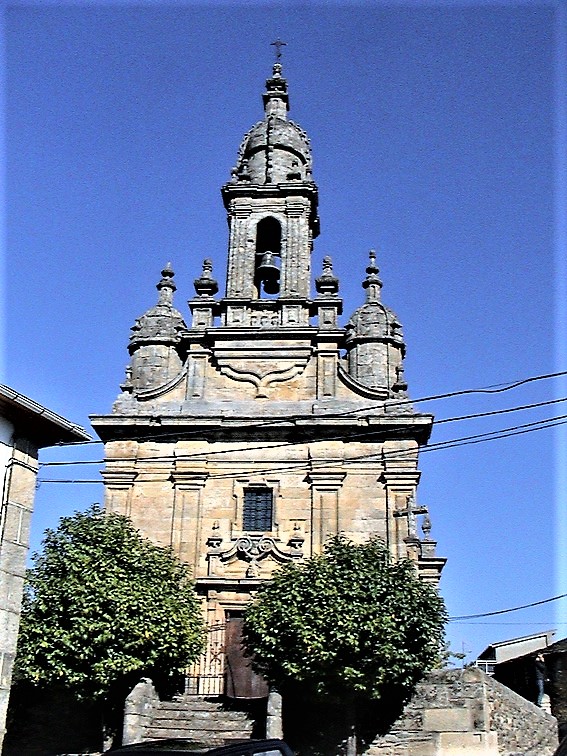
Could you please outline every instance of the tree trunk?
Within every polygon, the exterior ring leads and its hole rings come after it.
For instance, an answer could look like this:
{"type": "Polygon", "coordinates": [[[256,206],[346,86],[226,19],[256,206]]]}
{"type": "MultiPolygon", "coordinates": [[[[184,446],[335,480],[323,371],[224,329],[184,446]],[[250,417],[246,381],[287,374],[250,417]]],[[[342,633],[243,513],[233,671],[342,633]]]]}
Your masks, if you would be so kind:
{"type": "Polygon", "coordinates": [[[356,756],[357,752],[356,715],[355,699],[349,697],[346,702],[345,715],[347,729],[346,752],[346,756],[356,756]]]}

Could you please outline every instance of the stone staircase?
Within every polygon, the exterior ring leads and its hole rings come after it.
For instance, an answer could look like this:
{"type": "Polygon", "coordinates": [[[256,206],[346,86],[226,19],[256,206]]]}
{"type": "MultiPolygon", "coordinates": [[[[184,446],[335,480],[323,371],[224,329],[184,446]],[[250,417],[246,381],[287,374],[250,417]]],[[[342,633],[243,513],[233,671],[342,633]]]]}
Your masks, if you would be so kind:
{"type": "Polygon", "coordinates": [[[161,701],[153,707],[146,730],[144,740],[150,740],[177,737],[188,738],[209,745],[220,745],[233,740],[251,739],[253,722],[244,711],[227,709],[218,701],[187,694],[170,701],[161,701]]]}
{"type": "Polygon", "coordinates": [[[558,744],[557,722],[555,718],[476,668],[433,670],[416,687],[414,695],[387,735],[376,737],[367,750],[365,756],[552,756],[558,744]]]}

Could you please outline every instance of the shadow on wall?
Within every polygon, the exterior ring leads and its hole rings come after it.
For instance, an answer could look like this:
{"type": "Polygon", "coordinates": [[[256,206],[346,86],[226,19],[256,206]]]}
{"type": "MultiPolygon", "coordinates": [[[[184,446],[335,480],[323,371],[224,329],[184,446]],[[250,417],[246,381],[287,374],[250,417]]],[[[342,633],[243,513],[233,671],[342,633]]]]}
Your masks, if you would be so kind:
{"type": "Polygon", "coordinates": [[[91,753],[103,750],[102,710],[100,706],[79,702],[66,690],[54,688],[40,690],[24,683],[16,683],[11,692],[6,735],[1,756],[51,756],[62,753],[91,753]]]}
{"type": "MultiPolygon", "coordinates": [[[[334,756],[345,752],[349,730],[344,701],[318,698],[305,686],[295,685],[289,687],[283,694],[283,730],[286,741],[294,751],[305,755],[334,756]]],[[[401,695],[393,692],[379,701],[359,700],[356,705],[357,750],[360,754],[377,736],[387,734],[396,720],[401,716],[405,702],[401,695]]]]}

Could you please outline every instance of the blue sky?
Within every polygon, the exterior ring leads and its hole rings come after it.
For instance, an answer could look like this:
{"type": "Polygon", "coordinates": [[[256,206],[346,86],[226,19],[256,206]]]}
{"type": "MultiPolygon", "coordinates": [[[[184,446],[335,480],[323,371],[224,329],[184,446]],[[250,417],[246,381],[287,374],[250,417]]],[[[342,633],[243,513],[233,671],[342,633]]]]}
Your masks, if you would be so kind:
{"type": "MultiPolygon", "coordinates": [[[[9,3],[4,10],[5,58],[5,193],[6,383],[88,429],[88,415],[109,412],[124,374],[130,325],[155,301],[160,269],[171,260],[177,280],[176,306],[184,313],[204,256],[213,258],[217,278],[224,279],[227,227],[219,190],[229,177],[243,133],[262,116],[261,94],[274,57],[270,43],[278,36],[287,41],[283,62],[290,89],[291,115],[311,136],[320,200],[321,236],[316,240],[313,269],[318,275],[324,255],[332,255],[348,315],[360,304],[368,249],[377,248],[385,302],[399,314],[408,344],[406,374],[413,399],[509,382],[567,368],[559,358],[562,335],[558,324],[560,193],[562,178],[557,165],[564,156],[557,80],[563,3],[324,3],[140,3],[61,4],[37,2],[9,3]]],[[[483,443],[423,453],[419,500],[429,506],[439,553],[448,558],[441,589],[452,616],[488,612],[538,601],[567,591],[560,560],[562,430],[547,429],[483,443]]],[[[559,638],[567,635],[567,599],[503,616],[449,625],[453,649],[475,655],[489,642],[557,626],[559,638]]],[[[441,420],[563,397],[566,384],[548,379],[497,394],[472,394],[418,404],[441,420]]],[[[60,516],[102,499],[101,484],[43,483],[37,493],[33,546],[60,516]]],[[[479,419],[438,424],[432,443],[564,415],[566,403],[479,419]]],[[[92,465],[41,468],[42,479],[99,480],[101,445],[43,451],[42,462],[90,460],[92,465]]]]}

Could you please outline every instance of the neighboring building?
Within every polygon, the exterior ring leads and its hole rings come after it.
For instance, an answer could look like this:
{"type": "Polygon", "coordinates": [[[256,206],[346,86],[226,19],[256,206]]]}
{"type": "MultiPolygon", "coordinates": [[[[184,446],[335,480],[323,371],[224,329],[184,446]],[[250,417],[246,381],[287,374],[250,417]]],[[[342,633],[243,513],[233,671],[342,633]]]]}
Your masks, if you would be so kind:
{"type": "Polygon", "coordinates": [[[567,734],[567,638],[553,642],[554,630],[522,638],[514,639],[490,646],[480,655],[475,666],[482,664],[481,657],[494,656],[493,667],[494,678],[531,702],[536,702],[537,694],[535,659],[537,653],[542,653],[545,661],[547,676],[545,691],[548,696],[552,714],[558,719],[563,735],[567,734]]]}
{"type": "MultiPolygon", "coordinates": [[[[131,358],[123,388],[110,415],[92,416],[92,425],[105,444],[106,508],[128,515],[143,534],[173,550],[192,567],[211,625],[228,629],[211,638],[209,665],[192,685],[197,692],[221,692],[225,657],[214,652],[225,645],[231,671],[238,667],[241,612],[260,583],[281,565],[320,553],[328,537],[340,532],[357,543],[379,535],[396,558],[411,557],[423,579],[437,585],[445,560],[436,555],[426,508],[417,504],[418,453],[429,437],[434,417],[415,411],[408,398],[402,363],[406,349],[398,317],[380,301],[382,284],[373,251],[362,284],[367,299],[342,328],[337,321],[343,306],[330,257],[315,281],[316,297],[311,297],[311,252],[319,231],[318,190],[313,178],[310,142],[304,130],[287,118],[288,90],[278,62],[263,94],[265,116],[244,136],[230,180],[221,190],[229,226],[226,294],[219,299],[210,261],[205,260],[189,306],[192,316],[189,327],[173,303],[174,275],[169,265],[162,272],[157,303],[134,323],[129,346],[131,358]]],[[[253,682],[238,676],[230,678],[227,693],[239,696],[260,695],[253,682]]]]}
{"type": "Polygon", "coordinates": [[[73,442],[91,439],[85,431],[44,407],[6,386],[0,385],[0,473],[2,477],[2,493],[0,523],[0,750],[5,731],[6,717],[21,609],[21,604],[27,552],[29,544],[30,522],[33,509],[38,463],[38,449],[64,442],[73,442]]]}
{"type": "Polygon", "coordinates": [[[496,665],[527,655],[534,655],[538,652],[542,651],[551,645],[556,631],[548,630],[542,632],[498,642],[491,644],[481,652],[474,663],[475,666],[492,676],[494,675],[496,665]]]}

